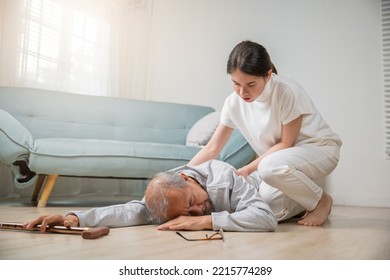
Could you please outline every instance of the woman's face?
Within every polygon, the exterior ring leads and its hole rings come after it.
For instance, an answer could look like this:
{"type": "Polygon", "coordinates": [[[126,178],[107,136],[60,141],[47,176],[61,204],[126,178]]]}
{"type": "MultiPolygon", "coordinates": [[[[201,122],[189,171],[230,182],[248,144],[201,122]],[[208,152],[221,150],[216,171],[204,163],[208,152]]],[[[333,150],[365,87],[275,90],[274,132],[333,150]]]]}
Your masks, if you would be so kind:
{"type": "Polygon", "coordinates": [[[231,75],[234,90],[245,102],[250,103],[256,100],[262,93],[265,87],[268,80],[270,79],[272,73],[271,69],[268,73],[266,77],[262,76],[255,76],[247,74],[237,69],[232,72],[231,75]]]}

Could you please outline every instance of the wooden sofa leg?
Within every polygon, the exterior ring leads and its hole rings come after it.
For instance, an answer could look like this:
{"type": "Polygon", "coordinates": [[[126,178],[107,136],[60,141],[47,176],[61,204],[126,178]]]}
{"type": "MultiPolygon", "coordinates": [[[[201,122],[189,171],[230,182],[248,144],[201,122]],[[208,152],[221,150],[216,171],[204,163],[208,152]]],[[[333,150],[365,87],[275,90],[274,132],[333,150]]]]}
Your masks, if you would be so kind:
{"type": "Polygon", "coordinates": [[[51,174],[47,176],[46,182],[43,187],[43,191],[38,204],[38,207],[45,207],[47,203],[49,197],[55,184],[57,179],[59,175],[51,174]]]}
{"type": "Polygon", "coordinates": [[[38,175],[37,181],[36,181],[33,193],[31,198],[31,202],[37,202],[37,199],[41,190],[43,184],[46,177],[46,175],[38,175]]]}

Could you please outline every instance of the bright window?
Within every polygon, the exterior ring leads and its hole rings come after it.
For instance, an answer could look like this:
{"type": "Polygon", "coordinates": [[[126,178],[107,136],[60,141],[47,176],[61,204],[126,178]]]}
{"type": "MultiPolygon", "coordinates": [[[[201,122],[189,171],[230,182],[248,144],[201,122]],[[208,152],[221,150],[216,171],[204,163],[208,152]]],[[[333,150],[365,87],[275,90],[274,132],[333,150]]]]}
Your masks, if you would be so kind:
{"type": "Polygon", "coordinates": [[[147,76],[149,64],[149,43],[151,30],[152,0],[1,0],[0,5],[0,69],[0,86],[17,86],[39,88],[84,94],[115,96],[143,99],[147,97],[147,76]]]}
{"type": "Polygon", "coordinates": [[[50,87],[55,87],[59,81],[69,85],[69,91],[74,92],[96,93],[100,87],[104,87],[104,82],[99,78],[104,76],[108,66],[104,60],[104,52],[99,55],[99,51],[107,50],[106,44],[109,40],[109,29],[107,24],[77,9],[69,10],[65,9],[63,5],[65,1],[37,0],[24,0],[25,16],[23,20],[23,31],[20,35],[19,71],[18,75],[29,85],[44,85],[50,87]]]}

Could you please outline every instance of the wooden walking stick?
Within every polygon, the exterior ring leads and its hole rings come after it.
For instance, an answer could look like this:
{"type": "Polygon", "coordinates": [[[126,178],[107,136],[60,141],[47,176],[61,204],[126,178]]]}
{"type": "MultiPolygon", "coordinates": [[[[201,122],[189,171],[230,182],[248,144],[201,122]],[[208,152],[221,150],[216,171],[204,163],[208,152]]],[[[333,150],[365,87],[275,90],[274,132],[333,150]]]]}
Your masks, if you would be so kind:
{"type": "MultiPolygon", "coordinates": [[[[77,227],[54,226],[47,226],[46,231],[51,233],[72,234],[76,234],[81,235],[83,239],[94,239],[104,235],[108,234],[110,230],[108,227],[87,228],[77,227]]],[[[38,225],[31,229],[27,229],[23,227],[21,223],[12,223],[0,222],[0,229],[16,230],[33,231],[40,231],[42,226],[38,225]]]]}

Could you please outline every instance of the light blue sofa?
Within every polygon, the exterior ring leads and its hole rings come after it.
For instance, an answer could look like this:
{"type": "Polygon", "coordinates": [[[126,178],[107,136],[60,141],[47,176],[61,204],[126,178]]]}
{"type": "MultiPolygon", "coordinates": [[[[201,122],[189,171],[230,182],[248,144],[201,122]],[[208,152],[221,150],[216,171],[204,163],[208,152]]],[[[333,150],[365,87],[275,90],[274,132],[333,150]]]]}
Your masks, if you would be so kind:
{"type": "MultiPolygon", "coordinates": [[[[186,137],[191,128],[214,111],[211,107],[182,104],[135,100],[118,98],[89,96],[28,88],[0,87],[0,160],[16,171],[15,162],[25,162],[31,171],[37,174],[32,200],[36,202],[42,188],[38,206],[45,207],[58,176],[132,178],[147,179],[157,172],[167,170],[187,163],[202,147],[186,145],[186,137]]],[[[218,158],[237,167],[244,165],[253,158],[254,152],[239,132],[235,131],[218,158]]]]}

